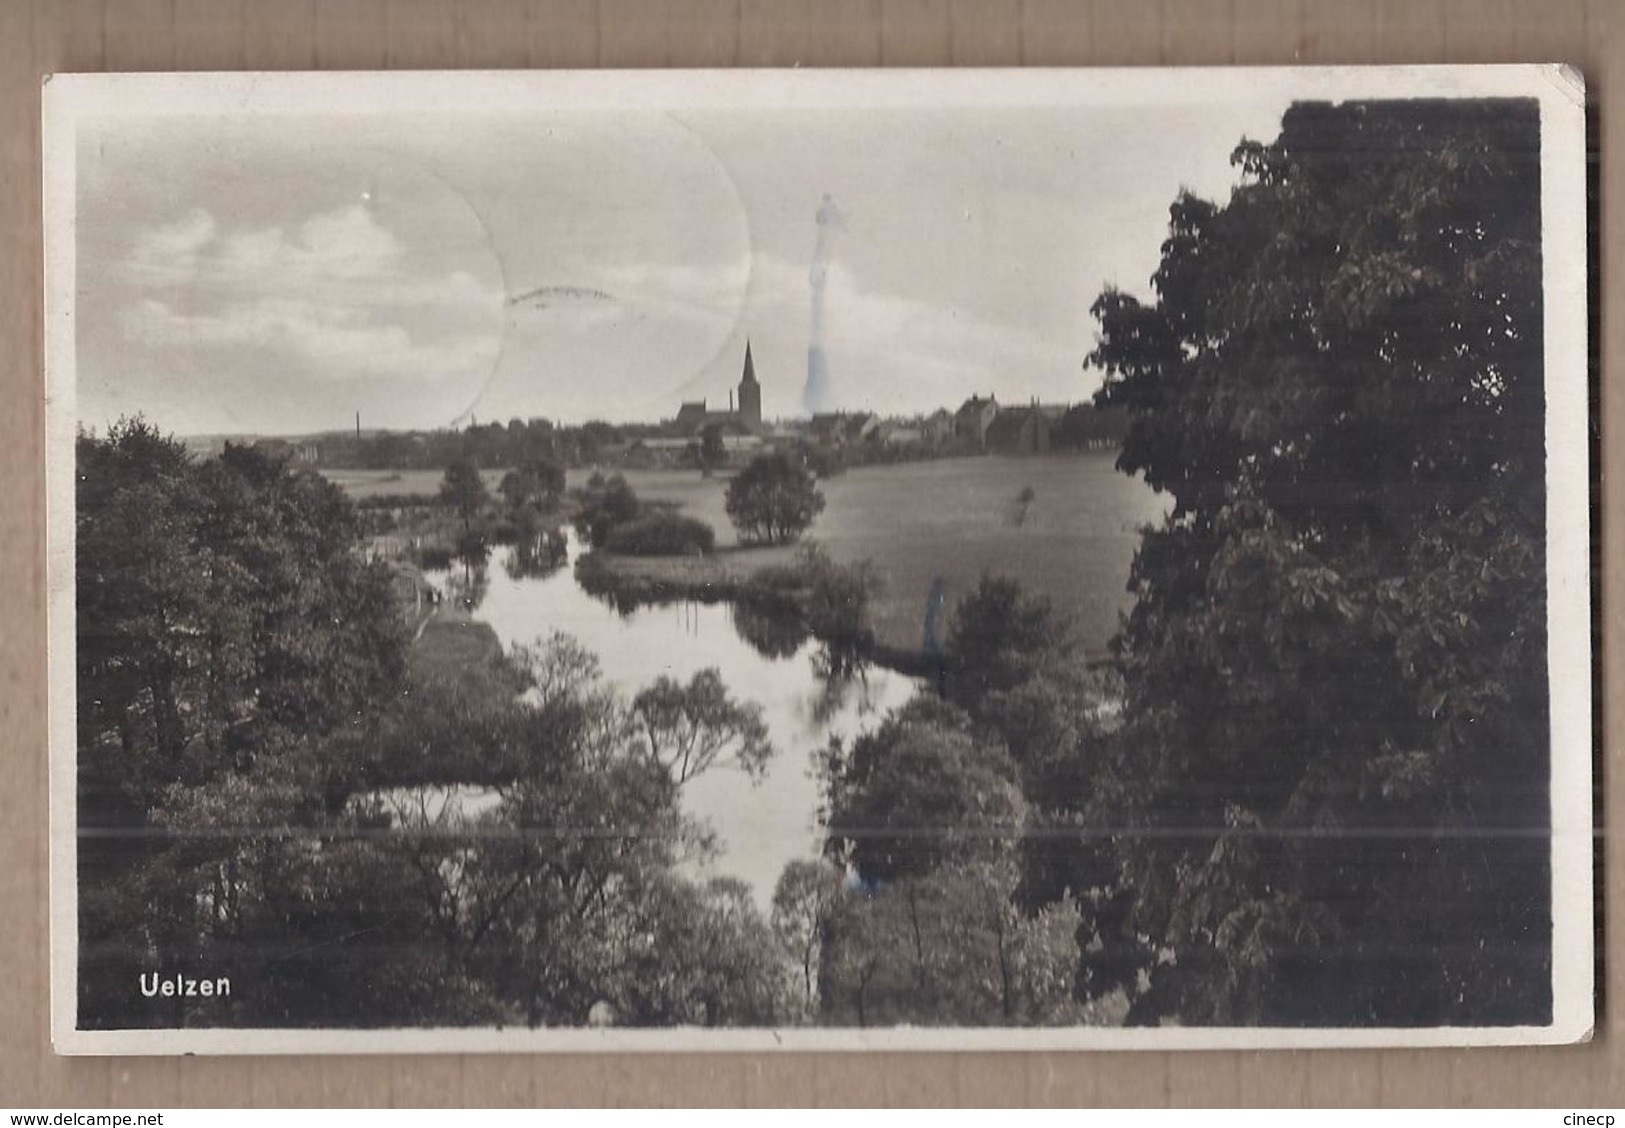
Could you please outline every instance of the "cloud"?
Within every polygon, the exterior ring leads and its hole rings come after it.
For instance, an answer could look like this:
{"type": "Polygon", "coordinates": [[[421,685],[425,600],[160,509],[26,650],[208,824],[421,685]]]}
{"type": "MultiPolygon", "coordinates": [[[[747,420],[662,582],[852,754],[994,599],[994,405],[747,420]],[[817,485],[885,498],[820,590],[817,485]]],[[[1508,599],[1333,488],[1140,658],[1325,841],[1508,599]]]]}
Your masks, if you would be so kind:
{"type": "Polygon", "coordinates": [[[118,269],[131,294],[118,320],[126,341],[153,351],[257,349],[303,375],[332,380],[379,378],[422,380],[476,375],[491,368],[500,347],[504,297],[501,286],[474,275],[479,265],[407,246],[361,204],[312,215],[296,225],[227,231],[204,209],[137,231],[118,269]]]}
{"type": "Polygon", "coordinates": [[[353,311],[301,298],[272,297],[235,305],[220,314],[182,313],[159,299],[141,299],[125,311],[120,321],[127,340],[146,346],[161,347],[183,342],[195,347],[214,349],[245,349],[296,355],[312,370],[343,378],[426,379],[461,376],[489,368],[494,359],[494,342],[486,336],[449,336],[432,342],[417,341],[399,324],[378,323],[353,311]]]}
{"type": "Polygon", "coordinates": [[[178,220],[145,228],[135,235],[129,257],[125,264],[125,272],[159,284],[181,284],[196,277],[200,252],[217,237],[217,225],[212,215],[199,207],[178,220]]]}
{"type": "MultiPolygon", "coordinates": [[[[1082,325],[1078,341],[1058,340],[1020,322],[997,321],[968,312],[966,305],[869,288],[847,265],[834,261],[828,266],[823,344],[835,400],[845,407],[904,413],[919,410],[922,404],[956,405],[965,396],[993,392],[1004,402],[1022,402],[1035,397],[1047,402],[1071,402],[1087,397],[1094,389],[1080,368],[1090,342],[1082,325]]],[[[806,268],[764,256],[758,258],[751,302],[752,315],[770,322],[796,325],[804,349],[810,314],[809,282],[806,268]]],[[[800,383],[777,390],[772,410],[795,411],[800,383]]]]}

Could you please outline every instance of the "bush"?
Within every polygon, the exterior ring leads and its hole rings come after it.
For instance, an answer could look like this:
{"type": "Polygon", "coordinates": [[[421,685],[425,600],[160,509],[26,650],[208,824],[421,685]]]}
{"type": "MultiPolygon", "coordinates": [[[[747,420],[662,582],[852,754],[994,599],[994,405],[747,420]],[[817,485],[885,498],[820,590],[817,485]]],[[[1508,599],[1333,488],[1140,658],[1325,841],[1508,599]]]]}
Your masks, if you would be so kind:
{"type": "Polygon", "coordinates": [[[715,549],[715,533],[704,521],[669,513],[655,511],[612,527],[609,531],[603,546],[608,551],[627,555],[652,556],[705,555],[715,549]]]}
{"type": "Polygon", "coordinates": [[[800,568],[810,585],[806,610],[809,626],[815,636],[831,645],[840,656],[851,658],[858,656],[873,646],[874,638],[869,622],[869,605],[879,590],[879,579],[871,563],[866,560],[850,565],[839,565],[820,548],[808,544],[800,554],[800,568]]]}
{"type": "Polygon", "coordinates": [[[575,521],[577,528],[593,547],[605,547],[611,531],[620,525],[632,522],[640,516],[642,506],[623,476],[618,475],[606,480],[596,473],[580,495],[580,508],[575,521]]]}
{"type": "Polygon", "coordinates": [[[803,569],[794,565],[774,564],[761,567],[751,574],[746,585],[751,591],[775,595],[789,595],[801,592],[808,586],[809,580],[803,569]]]}
{"type": "Polygon", "coordinates": [[[442,570],[450,567],[453,560],[453,551],[451,547],[444,544],[437,543],[424,545],[418,552],[418,562],[420,567],[428,571],[442,570]]]}
{"type": "Polygon", "coordinates": [[[512,520],[500,519],[491,528],[491,540],[494,544],[506,546],[514,544],[519,539],[520,533],[519,525],[512,520]]]}
{"type": "Polygon", "coordinates": [[[427,508],[438,504],[437,497],[413,493],[379,493],[353,499],[352,504],[358,510],[400,509],[413,510],[427,508]]]}
{"type": "Polygon", "coordinates": [[[812,444],[804,444],[800,449],[801,458],[806,467],[821,481],[838,475],[844,471],[845,464],[842,452],[828,447],[812,444]]]}

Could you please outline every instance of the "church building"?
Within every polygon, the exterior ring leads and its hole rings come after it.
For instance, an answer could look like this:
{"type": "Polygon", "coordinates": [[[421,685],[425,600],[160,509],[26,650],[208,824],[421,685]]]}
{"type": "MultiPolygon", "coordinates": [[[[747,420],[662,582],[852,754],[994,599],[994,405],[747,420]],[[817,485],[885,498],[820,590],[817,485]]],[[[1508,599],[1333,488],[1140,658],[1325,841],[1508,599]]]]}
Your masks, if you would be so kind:
{"type": "Polygon", "coordinates": [[[760,385],[756,378],[750,342],[747,338],[742,375],[737,388],[737,403],[732,392],[728,411],[708,411],[705,400],[684,402],[670,426],[671,434],[684,438],[698,437],[707,427],[719,426],[725,434],[740,435],[759,435],[763,430],[760,385]]]}

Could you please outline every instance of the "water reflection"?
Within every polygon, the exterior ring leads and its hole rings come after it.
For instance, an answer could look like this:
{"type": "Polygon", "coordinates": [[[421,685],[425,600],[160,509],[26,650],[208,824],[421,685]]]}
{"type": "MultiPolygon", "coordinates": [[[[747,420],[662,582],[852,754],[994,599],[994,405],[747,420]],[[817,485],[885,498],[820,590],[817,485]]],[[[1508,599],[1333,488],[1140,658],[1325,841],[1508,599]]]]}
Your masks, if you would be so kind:
{"type": "Polygon", "coordinates": [[[770,739],[777,752],[757,786],[738,771],[714,771],[691,781],[683,790],[684,807],[716,829],[720,851],[711,873],[747,881],[764,908],[785,863],[817,854],[821,836],[816,821],[818,785],[811,768],[813,754],[835,736],[848,742],[914,693],[915,679],[878,667],[869,667],[812,640],[789,609],[690,600],[661,602],[627,596],[593,595],[581,581],[592,569],[574,567],[583,557],[573,530],[567,533],[565,565],[538,577],[517,576],[507,569],[488,570],[477,616],[491,625],[505,646],[530,644],[559,632],[571,635],[598,658],[608,681],[629,698],[664,675],[687,684],[701,669],[716,668],[730,695],[761,706],[770,739]]]}
{"type": "Polygon", "coordinates": [[[455,558],[457,563],[447,576],[445,582],[453,604],[471,613],[479,608],[489,590],[489,576],[487,564],[489,552],[481,541],[477,550],[461,546],[455,558]]]}
{"type": "Polygon", "coordinates": [[[562,531],[554,529],[526,529],[522,528],[510,548],[504,560],[504,567],[510,577],[516,580],[542,579],[562,568],[568,558],[567,541],[562,531]]]}
{"type": "Polygon", "coordinates": [[[757,653],[768,659],[786,659],[797,653],[809,638],[809,630],[800,612],[791,604],[758,600],[747,600],[732,604],[732,624],[741,639],[754,648],[757,653]]]}
{"type": "Polygon", "coordinates": [[[813,707],[813,716],[822,723],[841,714],[855,698],[859,705],[860,716],[865,701],[871,664],[852,648],[825,643],[819,645],[811,656],[811,667],[822,689],[813,707]]]}

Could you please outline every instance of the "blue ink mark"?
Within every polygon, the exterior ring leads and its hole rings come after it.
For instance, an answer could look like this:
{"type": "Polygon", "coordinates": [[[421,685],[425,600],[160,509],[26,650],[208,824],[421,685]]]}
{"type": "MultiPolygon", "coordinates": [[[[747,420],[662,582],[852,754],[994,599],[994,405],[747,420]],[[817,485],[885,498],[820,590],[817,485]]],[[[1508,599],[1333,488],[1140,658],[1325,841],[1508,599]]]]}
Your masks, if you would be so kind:
{"type": "Polygon", "coordinates": [[[826,192],[816,215],[817,236],[809,277],[811,303],[806,383],[803,392],[803,405],[809,413],[818,414],[834,411],[833,394],[830,384],[824,345],[824,311],[828,266],[835,232],[845,228],[845,216],[826,192]]]}

